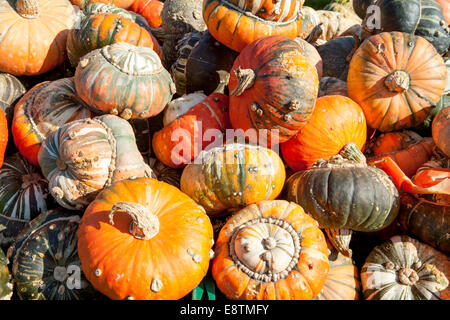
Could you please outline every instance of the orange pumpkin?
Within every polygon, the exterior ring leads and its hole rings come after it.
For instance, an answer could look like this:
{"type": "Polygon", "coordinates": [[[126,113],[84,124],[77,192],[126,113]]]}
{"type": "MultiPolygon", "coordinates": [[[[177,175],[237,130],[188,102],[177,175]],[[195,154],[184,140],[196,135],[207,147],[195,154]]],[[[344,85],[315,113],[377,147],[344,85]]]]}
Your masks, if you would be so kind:
{"type": "Polygon", "coordinates": [[[324,96],[317,99],[312,116],[304,127],[299,132],[286,142],[281,144],[280,147],[283,157],[289,167],[296,171],[303,170],[311,166],[319,159],[328,160],[333,156],[339,153],[344,146],[352,142],[360,149],[363,147],[366,141],[367,131],[366,121],[362,110],[357,103],[347,97],[335,95],[333,96],[324,96]]]}
{"type": "Polygon", "coordinates": [[[203,3],[203,17],[209,31],[214,38],[231,49],[235,51],[239,52],[248,45],[257,40],[272,35],[282,35],[294,39],[299,35],[301,28],[301,22],[300,15],[295,16],[290,20],[282,22],[269,21],[250,14],[246,14],[245,10],[240,9],[234,5],[222,0],[205,0],[203,3]]]}
{"type": "Polygon", "coordinates": [[[256,138],[250,134],[249,142],[263,144],[269,146],[286,141],[305,125],[313,111],[318,92],[318,74],[314,65],[310,63],[301,46],[295,41],[283,36],[269,36],[256,41],[244,49],[236,59],[230,73],[229,85],[230,95],[230,120],[234,129],[241,129],[245,131],[256,131],[256,138]],[[263,130],[267,130],[267,138],[261,134],[263,130]]]}
{"type": "Polygon", "coordinates": [[[298,15],[303,3],[303,0],[275,0],[277,1],[271,0],[227,0],[232,4],[233,4],[244,11],[248,13],[269,21],[286,21],[298,15]]]}
{"type": "Polygon", "coordinates": [[[328,251],[325,237],[315,220],[306,214],[300,206],[294,203],[282,200],[264,201],[250,205],[231,216],[220,231],[215,248],[215,257],[212,264],[212,275],[218,287],[228,299],[249,300],[310,300],[319,294],[325,282],[329,268],[328,251]]]}
{"type": "Polygon", "coordinates": [[[430,159],[434,145],[433,138],[423,138],[416,133],[408,130],[398,132],[393,132],[382,134],[376,138],[370,151],[374,154],[368,158],[368,164],[373,163],[385,156],[391,157],[408,177],[412,177],[420,166],[430,159]]]}
{"type": "Polygon", "coordinates": [[[422,124],[441,97],[446,86],[447,70],[443,59],[432,45],[422,37],[400,32],[385,32],[370,37],[357,49],[350,63],[347,81],[349,97],[358,103],[364,111],[369,126],[383,132],[387,132],[414,127],[422,124]]]}
{"type": "Polygon", "coordinates": [[[185,166],[197,157],[199,153],[210,145],[221,145],[223,140],[217,141],[219,134],[224,135],[226,129],[230,128],[228,116],[228,96],[220,93],[213,93],[206,98],[192,107],[188,111],[171,122],[161,130],[155,133],[152,140],[152,148],[157,158],[166,165],[173,168],[181,168],[185,166]],[[206,137],[207,132],[215,133],[213,136],[206,137]]]}
{"type": "Polygon", "coordinates": [[[19,0],[15,1],[1,0],[0,5],[0,54],[0,71],[16,75],[36,75],[44,73],[53,69],[64,62],[66,58],[65,49],[68,31],[73,27],[76,20],[76,13],[69,0],[19,0]]]}
{"type": "Polygon", "coordinates": [[[442,12],[445,18],[448,25],[450,25],[450,2],[447,0],[436,0],[437,4],[438,3],[442,10],[442,12]]]}
{"type": "Polygon", "coordinates": [[[169,184],[150,178],[142,178],[133,180],[123,180],[103,190],[89,206],[82,217],[78,232],[78,252],[84,274],[91,284],[100,292],[112,299],[161,300],[181,299],[198,285],[208,270],[213,242],[213,229],[210,221],[204,210],[185,194],[169,184]]]}
{"type": "Polygon", "coordinates": [[[442,152],[448,157],[450,157],[450,107],[446,107],[440,111],[433,120],[432,125],[432,136],[435,143],[442,152]]]}
{"type": "Polygon", "coordinates": [[[2,109],[0,107],[0,168],[2,167],[6,148],[7,147],[8,139],[8,129],[7,120],[5,115],[2,109]]]}
{"type": "Polygon", "coordinates": [[[76,5],[83,9],[89,5],[89,4],[98,3],[102,3],[116,6],[117,7],[126,9],[130,7],[134,2],[136,0],[70,0],[72,4],[76,5]]]}
{"type": "Polygon", "coordinates": [[[162,22],[162,18],[161,16],[162,10],[164,6],[164,3],[158,0],[135,0],[131,6],[130,10],[141,15],[145,18],[151,28],[152,27],[157,28],[161,26],[162,22]]]}

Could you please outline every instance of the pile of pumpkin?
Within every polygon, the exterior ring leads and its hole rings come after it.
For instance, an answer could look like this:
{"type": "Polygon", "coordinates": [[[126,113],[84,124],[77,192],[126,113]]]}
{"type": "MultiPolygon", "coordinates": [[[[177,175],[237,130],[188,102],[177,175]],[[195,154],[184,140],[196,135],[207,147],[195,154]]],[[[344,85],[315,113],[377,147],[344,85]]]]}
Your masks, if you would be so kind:
{"type": "Polygon", "coordinates": [[[164,0],[0,0],[0,247],[0,299],[201,299],[204,290],[209,298],[229,299],[412,300],[450,299],[450,114],[449,3],[444,0],[328,0],[325,8],[309,7],[308,1],[164,0]],[[373,8],[378,8],[380,20],[373,20],[373,8]],[[229,132],[258,133],[230,137],[229,132]]]}

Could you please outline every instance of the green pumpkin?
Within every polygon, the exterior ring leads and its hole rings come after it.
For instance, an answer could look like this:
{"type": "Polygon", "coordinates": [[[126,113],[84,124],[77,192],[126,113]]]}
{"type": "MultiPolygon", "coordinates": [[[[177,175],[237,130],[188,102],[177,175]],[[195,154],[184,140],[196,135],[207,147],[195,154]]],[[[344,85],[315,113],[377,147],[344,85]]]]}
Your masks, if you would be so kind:
{"type": "Polygon", "coordinates": [[[13,292],[12,293],[13,286],[10,281],[11,279],[8,268],[8,260],[2,250],[0,248],[0,300],[10,300],[11,297],[13,292]]]}
{"type": "Polygon", "coordinates": [[[406,1],[402,0],[379,0],[375,3],[380,9],[381,29],[376,32],[388,32],[395,31],[409,33],[414,33],[419,23],[421,15],[421,0],[410,0],[406,1]]]}
{"type": "Polygon", "coordinates": [[[367,9],[368,7],[376,2],[376,0],[353,0],[352,2],[353,8],[356,14],[362,19],[364,19],[366,15],[367,9]]]}
{"type": "Polygon", "coordinates": [[[0,232],[0,243],[3,247],[9,245],[13,238],[33,219],[41,213],[47,211],[52,204],[52,199],[48,195],[48,184],[37,167],[31,165],[18,153],[6,158],[0,172],[0,224],[6,228],[0,232]]]}
{"type": "Polygon", "coordinates": [[[361,270],[361,282],[363,289],[363,295],[366,300],[450,300],[450,294],[448,277],[450,276],[450,261],[446,255],[425,244],[418,241],[407,236],[394,236],[389,240],[374,248],[368,256],[361,270]]]}
{"type": "Polygon", "coordinates": [[[399,217],[399,221],[403,229],[409,234],[432,246],[445,253],[450,253],[450,205],[443,203],[436,202],[424,199],[417,196],[406,193],[401,196],[401,209],[399,217]]]}
{"type": "Polygon", "coordinates": [[[146,19],[139,14],[122,8],[119,8],[113,5],[97,2],[99,3],[94,3],[90,4],[83,9],[84,16],[97,15],[95,14],[108,13],[117,14],[126,18],[136,23],[140,26],[150,31],[150,28],[146,19]]]}
{"type": "Polygon", "coordinates": [[[355,46],[355,38],[352,36],[344,36],[330,40],[323,44],[317,47],[317,50],[320,55],[322,59],[323,66],[323,70],[322,77],[332,77],[337,78],[346,82],[349,68],[349,63],[346,59],[347,57],[352,51],[355,46]]]}
{"type": "Polygon", "coordinates": [[[93,299],[99,296],[84,276],[77,250],[77,233],[80,219],[79,215],[60,209],[45,212],[32,221],[28,227],[22,231],[8,251],[8,257],[12,263],[12,273],[17,294],[21,300],[76,300],[93,299]]]}

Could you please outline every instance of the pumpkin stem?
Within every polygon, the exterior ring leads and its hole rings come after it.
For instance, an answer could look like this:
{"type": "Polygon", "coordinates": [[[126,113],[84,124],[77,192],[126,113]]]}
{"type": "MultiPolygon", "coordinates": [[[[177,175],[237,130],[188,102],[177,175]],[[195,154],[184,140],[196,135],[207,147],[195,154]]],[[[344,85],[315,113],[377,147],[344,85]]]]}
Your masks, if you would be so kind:
{"type": "Polygon", "coordinates": [[[15,8],[19,15],[25,18],[30,18],[30,19],[38,17],[40,14],[39,0],[17,0],[16,3],[15,8]]]}
{"type": "Polygon", "coordinates": [[[410,78],[408,74],[404,71],[400,70],[397,70],[392,72],[385,78],[384,83],[387,88],[392,92],[404,92],[408,90],[410,85],[410,78]]]}
{"type": "Polygon", "coordinates": [[[114,205],[109,215],[109,222],[114,225],[113,217],[115,213],[119,210],[123,211],[127,213],[132,217],[132,221],[130,224],[129,231],[135,238],[143,240],[148,240],[152,238],[158,234],[159,230],[159,220],[157,216],[149,212],[148,208],[138,203],[130,202],[119,202],[114,205]]]}
{"type": "Polygon", "coordinates": [[[236,88],[229,94],[232,96],[237,96],[241,95],[244,91],[252,86],[253,86],[255,78],[255,74],[253,70],[251,69],[243,69],[239,66],[234,72],[238,80],[238,84],[236,88]]]}
{"type": "Polygon", "coordinates": [[[401,268],[398,273],[398,278],[401,284],[412,286],[419,280],[419,277],[416,271],[412,269],[408,268],[401,268]]]}
{"type": "Polygon", "coordinates": [[[351,257],[352,255],[352,251],[349,247],[352,235],[352,230],[343,228],[326,228],[324,229],[326,233],[328,238],[335,249],[337,250],[342,254],[347,257],[351,257]]]}
{"type": "Polygon", "coordinates": [[[364,164],[366,163],[366,158],[360,149],[352,142],[346,144],[341,150],[339,154],[344,158],[348,160],[349,160],[364,164]]]}
{"type": "Polygon", "coordinates": [[[219,83],[217,87],[214,91],[214,93],[220,93],[224,94],[226,86],[228,85],[230,74],[227,72],[223,70],[220,70],[216,71],[219,76],[219,83]]]}

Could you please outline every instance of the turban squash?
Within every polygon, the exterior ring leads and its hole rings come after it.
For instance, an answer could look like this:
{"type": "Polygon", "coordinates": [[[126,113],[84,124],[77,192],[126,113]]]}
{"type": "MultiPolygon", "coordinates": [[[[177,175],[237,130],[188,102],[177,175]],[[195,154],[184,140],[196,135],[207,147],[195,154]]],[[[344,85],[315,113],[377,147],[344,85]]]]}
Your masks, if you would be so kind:
{"type": "Polygon", "coordinates": [[[310,62],[297,42],[284,36],[269,36],[264,38],[257,40],[243,50],[236,59],[230,73],[229,85],[230,97],[230,120],[234,129],[255,132],[257,137],[250,135],[249,140],[253,143],[259,143],[268,146],[286,141],[305,125],[313,112],[318,92],[318,74],[316,68],[310,62]],[[262,134],[263,130],[267,130],[267,138],[262,134]]]}
{"type": "Polygon", "coordinates": [[[82,218],[78,233],[78,251],[83,271],[90,282],[97,290],[112,299],[159,300],[170,300],[181,299],[196,287],[207,273],[212,252],[213,238],[213,229],[210,221],[204,210],[189,197],[178,189],[166,183],[150,178],[139,178],[120,181],[103,190],[87,208],[82,218]]]}
{"type": "Polygon", "coordinates": [[[181,190],[187,194],[204,207],[207,213],[211,216],[225,215],[224,211],[228,209],[238,209],[263,200],[273,200],[281,193],[285,180],[285,170],[283,162],[273,150],[259,146],[237,143],[229,143],[222,146],[213,148],[203,152],[191,163],[184,168],[180,182],[181,190]]]}
{"type": "Polygon", "coordinates": [[[12,127],[12,131],[15,144],[20,152],[32,165],[39,166],[37,155],[43,140],[52,132],[67,123],[75,120],[89,118],[93,116],[92,112],[88,109],[86,105],[76,93],[73,81],[73,78],[65,78],[54,81],[49,81],[38,84],[27,92],[18,102],[15,107],[14,117],[12,127]]]}
{"type": "Polygon", "coordinates": [[[247,206],[229,218],[220,231],[215,248],[215,255],[212,265],[212,275],[218,287],[225,296],[230,299],[247,300],[310,300],[318,295],[323,287],[329,270],[328,251],[325,237],[315,220],[306,214],[300,206],[294,203],[282,200],[263,201],[247,206]]]}
{"type": "Polygon", "coordinates": [[[145,162],[137,147],[132,127],[128,122],[114,115],[106,115],[88,119],[77,120],[66,124],[50,134],[43,142],[38,155],[38,160],[43,173],[49,183],[50,192],[60,205],[70,210],[82,210],[93,200],[99,191],[117,181],[133,177],[151,176],[151,170],[145,162]]]}
{"type": "Polygon", "coordinates": [[[387,241],[376,247],[372,251],[366,259],[361,271],[361,280],[364,298],[367,300],[446,300],[450,299],[450,291],[448,278],[450,275],[450,263],[448,256],[421,242],[407,236],[394,236],[387,241]]]}
{"type": "Polygon", "coordinates": [[[360,149],[365,145],[367,134],[367,128],[365,118],[362,110],[359,105],[349,98],[343,96],[333,95],[318,98],[315,105],[314,110],[306,125],[301,129],[290,139],[280,145],[283,157],[289,167],[296,171],[303,170],[311,166],[319,159],[327,160],[331,157],[337,154],[349,143],[354,143],[360,149]]]}
{"type": "Polygon", "coordinates": [[[207,27],[212,36],[221,43],[233,50],[239,52],[254,41],[272,35],[280,35],[285,36],[291,39],[295,39],[299,34],[301,30],[301,19],[299,15],[293,16],[290,20],[279,22],[273,21],[269,21],[251,14],[246,14],[245,10],[241,9],[229,2],[222,0],[205,0],[203,3],[203,17],[207,27]]]}
{"type": "Polygon", "coordinates": [[[77,233],[79,226],[80,218],[77,214],[61,209],[57,209],[44,212],[34,219],[17,237],[15,241],[8,250],[8,256],[12,265],[12,273],[17,294],[21,300],[88,300],[100,298],[99,294],[95,291],[82,272],[80,260],[77,251],[77,233]]]}
{"type": "Polygon", "coordinates": [[[69,60],[73,67],[77,66],[81,58],[86,54],[92,51],[117,42],[126,42],[137,46],[148,47],[154,50],[162,60],[162,51],[155,37],[145,28],[119,14],[109,13],[100,13],[98,14],[85,16],[80,23],[80,27],[75,29],[70,30],[67,40],[67,49],[69,60]]]}
{"type": "Polygon", "coordinates": [[[279,22],[283,21],[287,21],[294,17],[298,15],[304,1],[305,0],[275,0],[277,1],[269,0],[227,0],[223,1],[233,5],[244,11],[268,21],[275,21],[279,22]]]}
{"type": "Polygon", "coordinates": [[[73,27],[76,20],[76,13],[69,0],[20,0],[14,1],[0,0],[0,33],[2,37],[0,43],[0,71],[16,75],[37,75],[49,71],[62,64],[66,58],[65,48],[68,32],[73,27]]]}
{"type": "Polygon", "coordinates": [[[153,50],[147,47],[140,47],[124,42],[118,42],[95,50],[83,56],[75,71],[74,79],[76,91],[83,101],[96,113],[107,113],[118,115],[126,120],[133,119],[145,119],[159,114],[170,100],[175,91],[175,86],[168,71],[164,69],[158,56],[153,50]]]}
{"type": "Polygon", "coordinates": [[[369,126],[382,132],[387,132],[415,127],[423,123],[441,97],[446,85],[447,70],[443,59],[429,42],[421,37],[399,32],[385,32],[370,37],[357,49],[350,63],[347,83],[349,96],[360,105],[364,112],[369,126]]]}
{"type": "Polygon", "coordinates": [[[86,8],[88,5],[96,3],[101,3],[106,4],[113,5],[117,7],[127,9],[133,4],[134,0],[70,0],[72,4],[79,6],[82,9],[86,8]]]}
{"type": "MultiPolygon", "coordinates": [[[[222,144],[225,132],[230,126],[228,116],[228,107],[229,101],[228,96],[221,93],[213,93],[194,105],[188,110],[165,125],[165,127],[153,135],[152,144],[152,148],[157,158],[166,165],[173,168],[180,168],[184,167],[198,156],[200,152],[206,148],[222,144]]],[[[168,114],[165,114],[164,120],[169,119],[168,114]]]]}
{"type": "Polygon", "coordinates": [[[95,15],[104,13],[108,13],[117,14],[132,21],[136,23],[140,26],[146,29],[150,30],[149,26],[145,18],[138,14],[134,12],[114,6],[114,5],[102,3],[94,3],[90,4],[83,9],[82,13],[83,17],[95,15]]]}

